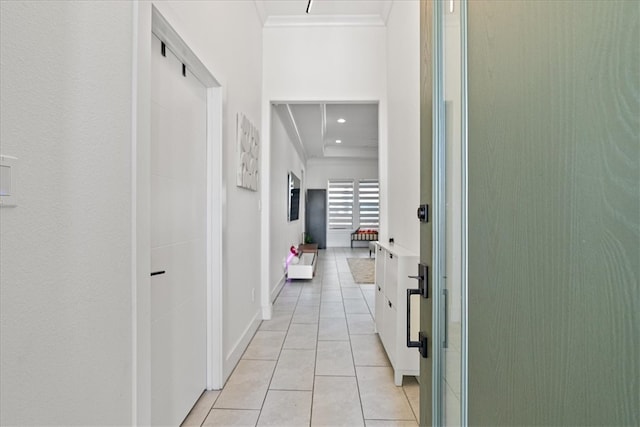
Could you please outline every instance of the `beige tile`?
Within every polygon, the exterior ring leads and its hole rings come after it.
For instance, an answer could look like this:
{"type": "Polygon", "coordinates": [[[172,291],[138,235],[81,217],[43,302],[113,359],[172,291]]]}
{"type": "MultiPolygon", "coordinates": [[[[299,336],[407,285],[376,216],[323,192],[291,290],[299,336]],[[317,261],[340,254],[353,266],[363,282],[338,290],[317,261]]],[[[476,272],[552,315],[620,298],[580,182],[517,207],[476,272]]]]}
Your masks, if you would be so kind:
{"type": "Polygon", "coordinates": [[[323,303],[326,302],[342,302],[342,294],[340,290],[341,289],[333,290],[326,290],[326,288],[324,288],[322,293],[321,300],[323,303]]]}
{"type": "Polygon", "coordinates": [[[321,292],[319,289],[317,293],[313,293],[313,291],[306,292],[301,294],[296,307],[305,306],[315,306],[319,307],[321,300],[321,292]]]}
{"type": "Polygon", "coordinates": [[[295,284],[292,284],[292,282],[287,282],[281,291],[279,295],[279,297],[297,297],[301,294],[302,287],[295,284]]]}
{"type": "Polygon", "coordinates": [[[321,317],[319,323],[318,340],[347,341],[349,340],[349,336],[345,317],[341,318],[321,317]]]}
{"type": "Polygon", "coordinates": [[[322,302],[320,309],[320,317],[344,318],[345,316],[344,307],[342,302],[322,302]]]}
{"type": "Polygon", "coordinates": [[[259,329],[261,330],[274,331],[287,331],[292,317],[292,313],[273,311],[271,320],[263,320],[259,329]]]}
{"type": "Polygon", "coordinates": [[[382,344],[377,334],[372,334],[368,335],[351,335],[351,340],[353,352],[354,362],[356,366],[390,366],[389,360],[382,344]]]}
{"type": "Polygon", "coordinates": [[[313,384],[316,355],[315,350],[292,350],[284,349],[281,353],[269,388],[283,390],[312,390],[313,384]]]}
{"type": "Polygon", "coordinates": [[[353,298],[347,299],[345,298],[343,302],[344,304],[345,312],[348,314],[369,314],[370,312],[368,305],[362,297],[357,298],[353,298]]]}
{"type": "Polygon", "coordinates": [[[369,308],[371,314],[375,316],[375,290],[374,285],[360,285],[363,295],[369,308]]]}
{"type": "Polygon", "coordinates": [[[312,426],[363,426],[364,424],[358,391],[358,387],[354,377],[316,377],[313,396],[312,426]]]}
{"type": "Polygon", "coordinates": [[[344,299],[362,299],[363,297],[361,290],[357,287],[348,287],[342,289],[342,294],[344,299]]]}
{"type": "Polygon", "coordinates": [[[370,314],[346,314],[349,331],[350,335],[357,334],[375,334],[375,326],[372,318],[370,314]]]}
{"type": "Polygon", "coordinates": [[[366,427],[417,427],[418,423],[415,421],[402,421],[380,420],[365,420],[366,427]]]}
{"type": "Polygon", "coordinates": [[[394,385],[393,370],[389,367],[356,367],[356,371],[362,404],[363,411],[365,419],[402,420],[415,421],[415,418],[403,389],[394,385]]]}
{"type": "Polygon", "coordinates": [[[315,349],[317,338],[317,333],[318,325],[314,324],[291,324],[285,340],[283,348],[288,349],[315,349]]]}
{"type": "Polygon", "coordinates": [[[288,391],[270,390],[267,394],[258,422],[257,426],[309,426],[311,414],[312,391],[288,391]]]}
{"type": "Polygon", "coordinates": [[[201,426],[208,414],[221,391],[213,390],[211,391],[205,391],[200,397],[186,418],[181,425],[183,427],[201,426]]]}
{"type": "Polygon", "coordinates": [[[213,409],[202,426],[255,426],[257,422],[260,412],[259,410],[243,410],[221,409],[213,409]]]}
{"type": "Polygon", "coordinates": [[[257,331],[250,344],[241,359],[270,360],[277,360],[286,334],[286,331],[257,331]]]}
{"type": "Polygon", "coordinates": [[[273,305],[273,311],[289,312],[293,312],[297,303],[298,297],[278,297],[273,305]]]}
{"type": "Polygon", "coordinates": [[[316,369],[315,371],[316,375],[335,376],[351,376],[355,375],[350,343],[347,341],[319,341],[317,350],[316,369]]]}
{"type": "Polygon", "coordinates": [[[267,391],[272,374],[276,365],[276,361],[250,360],[240,360],[233,373],[225,385],[214,405],[215,408],[238,409],[260,409],[267,391]]]}
{"type": "Polygon", "coordinates": [[[296,308],[292,319],[292,323],[300,323],[317,324],[319,317],[319,305],[302,305],[298,304],[296,308]]]}
{"type": "Polygon", "coordinates": [[[322,286],[323,284],[323,289],[339,289],[340,287],[340,282],[338,277],[336,276],[325,276],[323,279],[322,286]]]}
{"type": "Polygon", "coordinates": [[[420,412],[419,413],[420,403],[420,386],[418,382],[415,377],[409,376],[403,376],[403,385],[402,387],[408,399],[413,412],[416,419],[419,420],[420,412]]]}

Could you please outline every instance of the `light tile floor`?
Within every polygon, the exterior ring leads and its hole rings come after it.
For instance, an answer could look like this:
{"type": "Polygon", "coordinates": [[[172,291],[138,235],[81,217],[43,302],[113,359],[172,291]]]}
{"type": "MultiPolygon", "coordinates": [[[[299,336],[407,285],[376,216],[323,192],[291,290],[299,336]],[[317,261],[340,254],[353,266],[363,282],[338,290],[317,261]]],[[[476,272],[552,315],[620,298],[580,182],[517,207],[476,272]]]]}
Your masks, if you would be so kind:
{"type": "Polygon", "coordinates": [[[374,285],[359,285],[355,283],[348,267],[347,258],[369,256],[368,249],[340,249],[320,250],[316,277],[312,280],[287,282],[274,303],[272,320],[263,322],[222,391],[205,391],[184,422],[182,426],[365,426],[417,426],[419,399],[418,382],[413,378],[405,377],[403,387],[395,387],[393,380],[393,373],[382,345],[374,329],[374,285]]]}

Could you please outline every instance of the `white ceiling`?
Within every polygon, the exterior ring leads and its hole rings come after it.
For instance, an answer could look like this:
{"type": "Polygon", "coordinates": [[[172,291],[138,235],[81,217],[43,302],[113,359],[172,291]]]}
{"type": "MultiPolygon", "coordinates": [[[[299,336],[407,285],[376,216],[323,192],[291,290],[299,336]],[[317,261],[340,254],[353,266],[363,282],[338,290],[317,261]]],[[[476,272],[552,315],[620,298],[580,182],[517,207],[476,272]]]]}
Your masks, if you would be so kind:
{"type": "MultiPolygon", "coordinates": [[[[306,159],[319,158],[353,158],[374,159],[378,157],[378,105],[374,103],[281,103],[273,105],[300,154],[306,159]],[[338,123],[337,118],[344,118],[346,123],[338,123]],[[342,140],[339,145],[335,140],[342,140]]],[[[259,16],[265,26],[333,25],[386,25],[393,0],[313,0],[310,14],[306,13],[308,0],[254,0],[259,16]]]]}
{"type": "Polygon", "coordinates": [[[296,147],[304,159],[321,158],[349,158],[374,159],[378,157],[378,105],[373,103],[279,103],[274,105],[274,109],[280,117],[290,137],[298,147],[296,147]],[[344,123],[337,122],[340,118],[345,119],[344,123]],[[336,140],[342,141],[337,144],[336,140]]]}
{"type": "Polygon", "coordinates": [[[367,25],[376,24],[385,25],[388,17],[393,0],[314,0],[309,14],[306,13],[308,0],[254,0],[259,15],[265,26],[278,25],[322,25],[327,23],[334,24],[342,22],[353,24],[358,22],[367,23],[367,25]]]}

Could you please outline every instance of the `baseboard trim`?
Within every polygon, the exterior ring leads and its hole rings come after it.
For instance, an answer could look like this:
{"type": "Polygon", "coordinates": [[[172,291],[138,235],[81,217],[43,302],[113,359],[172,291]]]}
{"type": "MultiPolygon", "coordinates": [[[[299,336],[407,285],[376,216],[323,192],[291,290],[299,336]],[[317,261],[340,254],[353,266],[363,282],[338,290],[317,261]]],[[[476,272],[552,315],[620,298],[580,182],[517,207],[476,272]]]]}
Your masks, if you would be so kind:
{"type": "Polygon", "coordinates": [[[286,281],[286,275],[283,275],[276,286],[271,292],[270,299],[272,305],[284,285],[286,281]]]}
{"type": "Polygon", "coordinates": [[[224,379],[223,383],[227,383],[226,382],[240,360],[243,354],[259,327],[261,322],[260,312],[257,312],[241,336],[233,347],[233,348],[227,355],[224,362],[224,367],[223,371],[224,379]]]}

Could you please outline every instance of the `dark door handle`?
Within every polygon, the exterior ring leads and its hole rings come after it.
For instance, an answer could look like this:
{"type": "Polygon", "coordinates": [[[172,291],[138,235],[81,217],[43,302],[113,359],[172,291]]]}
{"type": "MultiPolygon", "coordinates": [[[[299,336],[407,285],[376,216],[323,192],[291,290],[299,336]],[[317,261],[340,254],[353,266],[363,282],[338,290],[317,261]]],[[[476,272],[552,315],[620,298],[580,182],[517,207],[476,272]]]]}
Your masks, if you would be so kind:
{"type": "Polygon", "coordinates": [[[158,271],[152,272],[151,271],[150,276],[154,276],[164,274],[167,272],[163,270],[162,271],[158,271]]]}
{"type": "Polygon", "coordinates": [[[409,275],[408,278],[417,279],[419,283],[418,290],[413,290],[420,293],[424,298],[429,298],[428,288],[429,272],[429,268],[426,264],[420,263],[419,266],[419,275],[409,275]]]}
{"type": "Polygon", "coordinates": [[[407,289],[407,329],[406,327],[407,334],[406,339],[407,343],[407,347],[412,348],[418,348],[420,353],[423,358],[427,358],[427,339],[425,335],[420,331],[419,334],[418,341],[411,341],[411,295],[422,295],[422,289],[407,289]]]}

